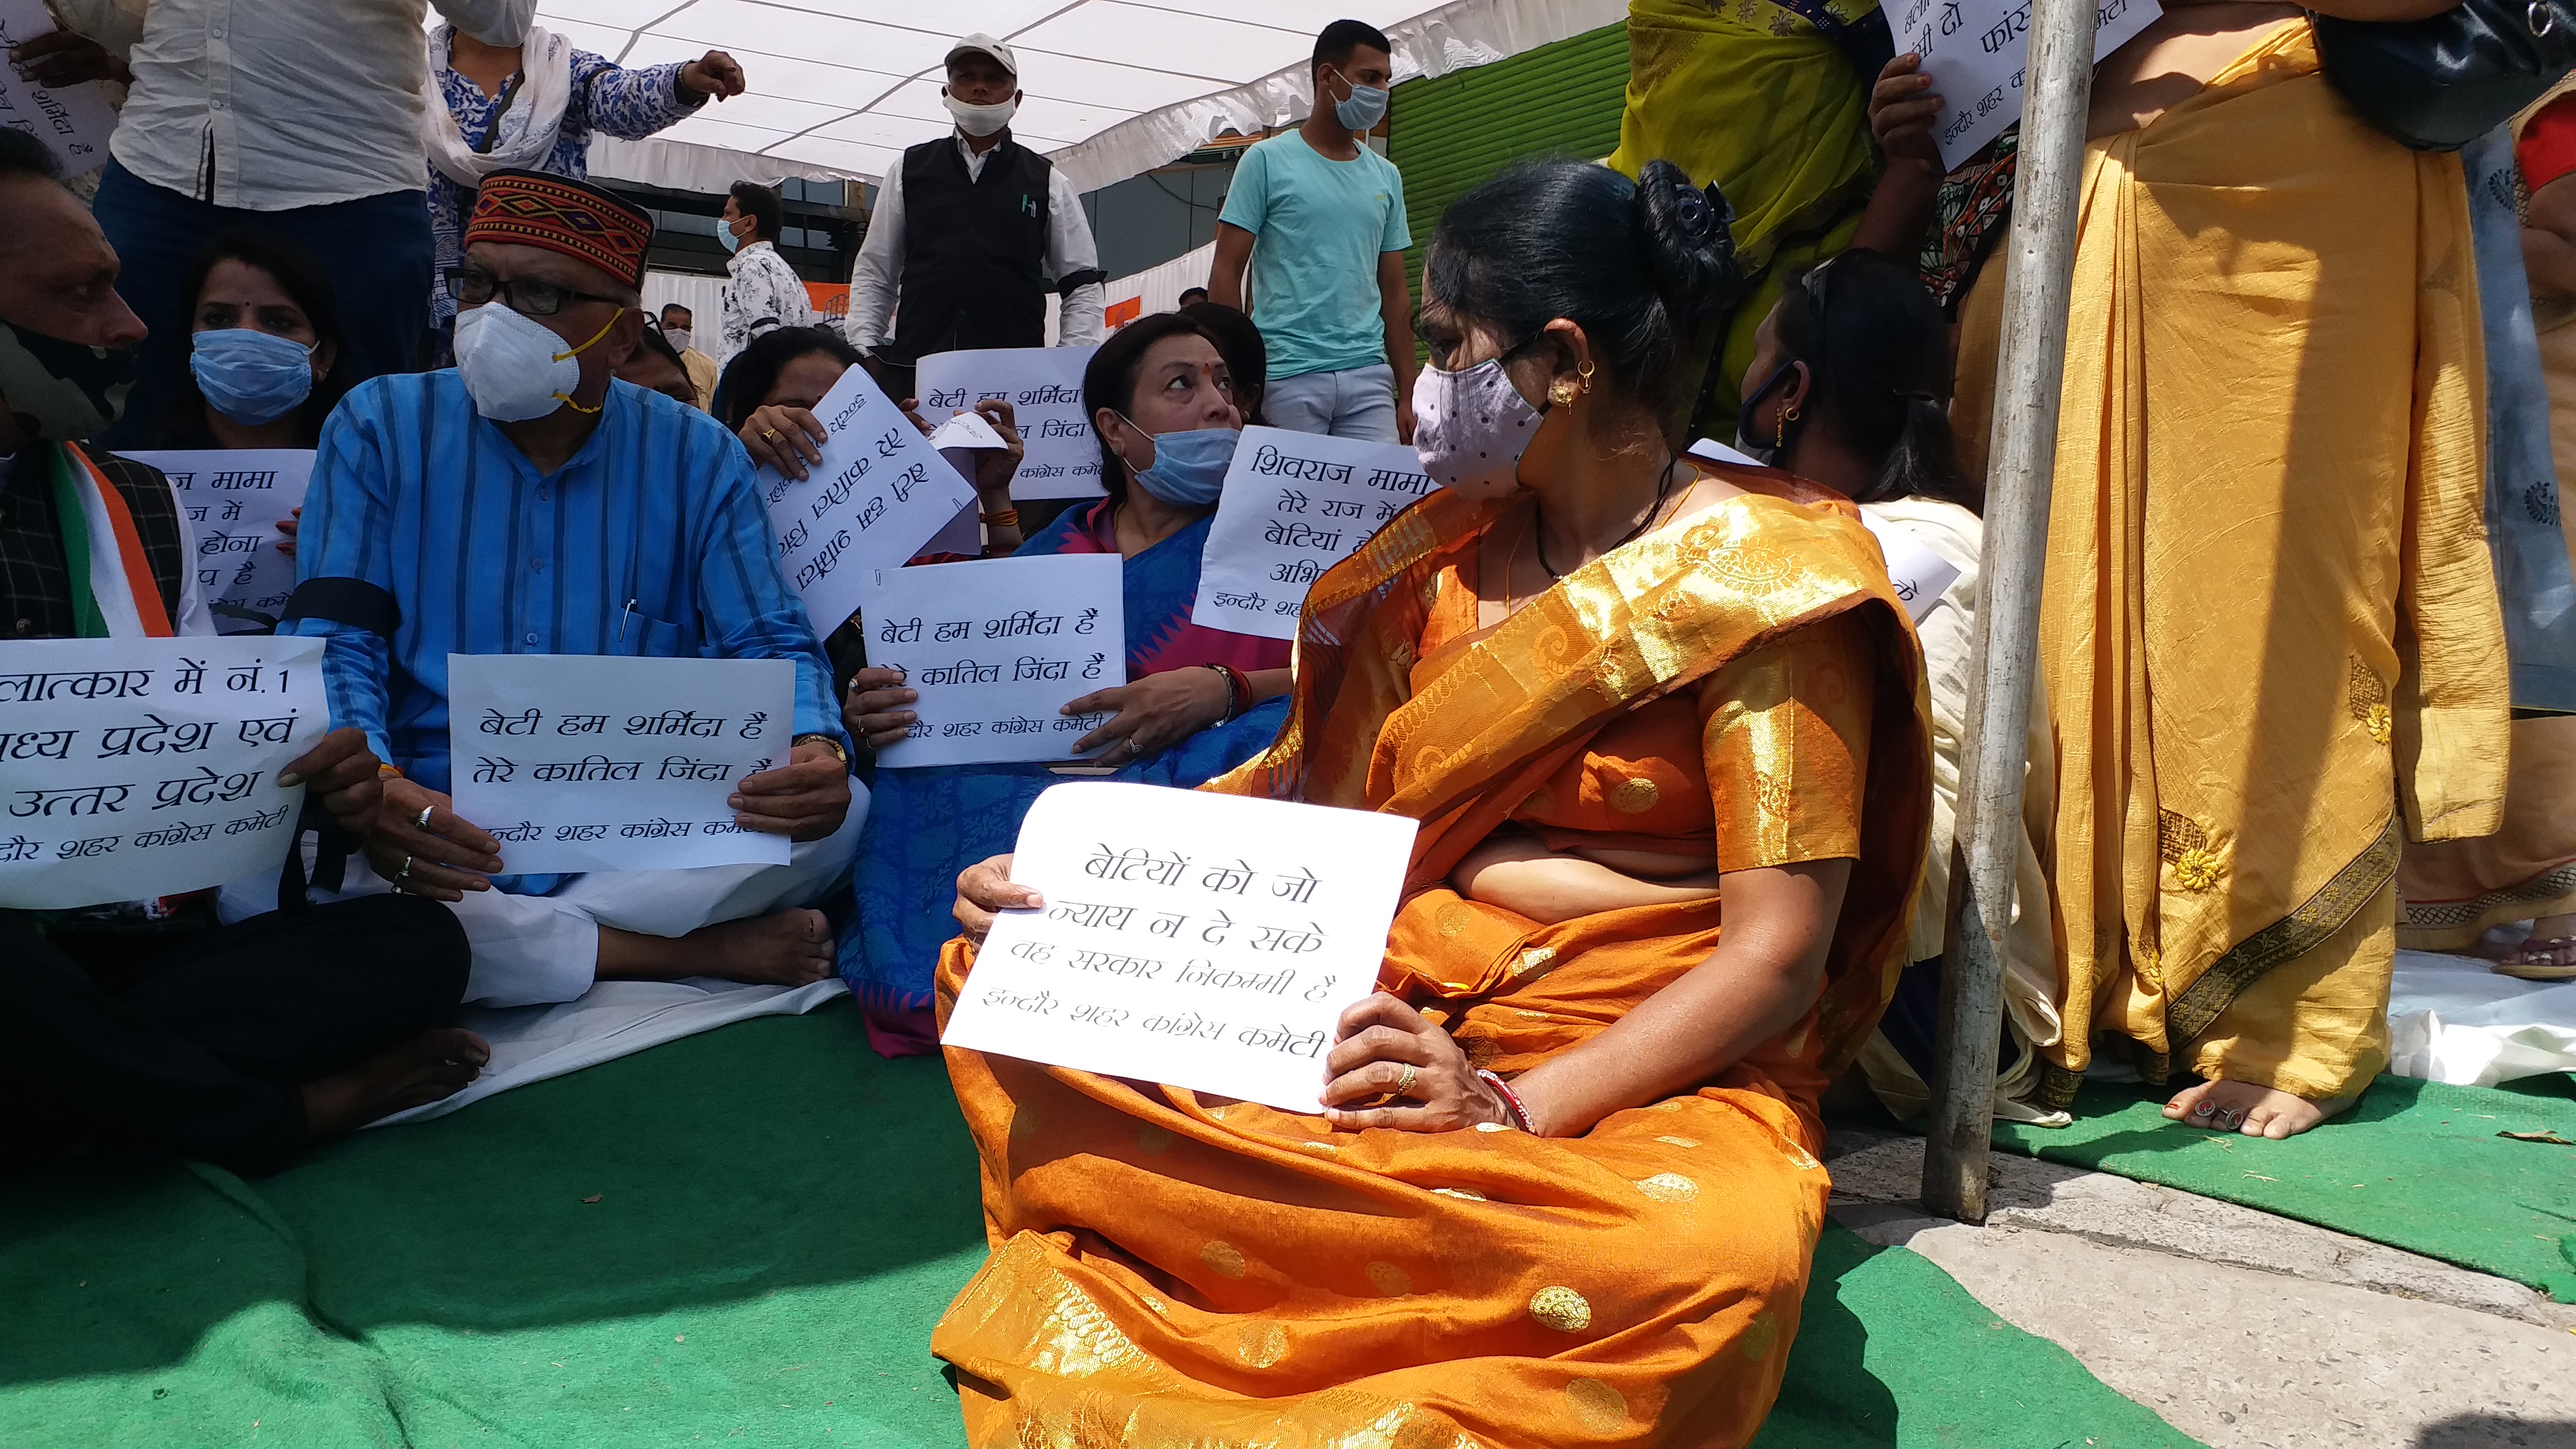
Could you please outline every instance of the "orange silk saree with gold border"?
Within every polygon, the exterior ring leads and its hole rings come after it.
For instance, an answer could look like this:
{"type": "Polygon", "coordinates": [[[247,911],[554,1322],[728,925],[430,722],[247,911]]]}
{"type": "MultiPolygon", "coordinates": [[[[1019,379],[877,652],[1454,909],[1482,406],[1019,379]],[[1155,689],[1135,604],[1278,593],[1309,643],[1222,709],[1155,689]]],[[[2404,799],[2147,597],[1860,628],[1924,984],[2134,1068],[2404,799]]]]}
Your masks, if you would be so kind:
{"type": "MultiPolygon", "coordinates": [[[[1442,648],[1414,688],[1435,608],[1498,514],[1444,493],[1412,508],[1314,587],[1302,624],[1293,712],[1270,753],[1206,788],[1402,813],[1423,822],[1381,982],[1448,1024],[1474,1060],[1510,1075],[1581,1043],[1708,957],[1722,929],[1719,901],[1622,910],[1546,925],[1457,896],[1445,880],[1473,845],[1543,795],[1548,819],[1696,839],[1726,867],[1834,856],[1856,860],[1819,1002],[1799,1022],[1689,1094],[1611,1114],[1582,1137],[1543,1139],[1512,1130],[1335,1132],[1322,1119],[963,1050],[946,1055],[980,1157],[992,1257],[934,1330],[932,1350],[958,1368],[969,1442],[985,1445],[1412,1446],[1746,1443],[1776,1397],[1827,1195],[1815,1096],[1872,1029],[1901,956],[1927,831],[1929,752],[1920,655],[1872,541],[1848,506],[1773,473],[1733,476],[1756,492],[1652,533],[1575,572],[1488,635],[1442,648]],[[1599,743],[1656,709],[1703,749],[1643,760],[1599,743]]],[[[962,940],[944,954],[938,988],[943,1018],[973,963],[962,940]]]]}

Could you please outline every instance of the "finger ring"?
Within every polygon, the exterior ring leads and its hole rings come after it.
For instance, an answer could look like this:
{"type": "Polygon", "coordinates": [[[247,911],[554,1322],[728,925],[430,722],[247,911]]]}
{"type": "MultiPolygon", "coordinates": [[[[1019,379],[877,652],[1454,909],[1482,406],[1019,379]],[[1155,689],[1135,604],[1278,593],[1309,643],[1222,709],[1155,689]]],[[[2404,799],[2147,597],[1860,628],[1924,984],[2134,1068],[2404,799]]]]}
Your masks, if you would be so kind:
{"type": "Polygon", "coordinates": [[[424,831],[428,829],[431,817],[435,808],[434,804],[424,806],[415,819],[415,826],[424,831]]]}
{"type": "Polygon", "coordinates": [[[1127,750],[1131,757],[1140,757],[1143,752],[1134,737],[1130,735],[1124,742],[1127,750]]]}
{"type": "Polygon", "coordinates": [[[764,430],[762,435],[764,439],[775,439],[778,435],[778,431],[774,428],[768,428],[764,430]]]}
{"type": "Polygon", "coordinates": [[[396,878],[397,882],[407,880],[411,877],[415,857],[411,855],[406,855],[404,862],[396,878]]]}
{"type": "Polygon", "coordinates": [[[1418,1079],[1418,1068],[1413,1064],[1407,1063],[1404,1068],[1402,1075],[1393,1090],[1393,1095],[1400,1098],[1409,1096],[1418,1079]]]}

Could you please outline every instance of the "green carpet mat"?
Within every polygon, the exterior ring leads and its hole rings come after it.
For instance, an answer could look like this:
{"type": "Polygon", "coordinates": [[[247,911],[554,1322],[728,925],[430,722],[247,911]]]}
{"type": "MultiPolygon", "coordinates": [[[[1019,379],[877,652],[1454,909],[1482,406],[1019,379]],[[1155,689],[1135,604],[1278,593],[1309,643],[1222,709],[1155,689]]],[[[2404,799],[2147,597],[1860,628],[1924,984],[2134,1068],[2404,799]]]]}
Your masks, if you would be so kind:
{"type": "Polygon", "coordinates": [[[1999,1122],[1993,1135],[1996,1147],[2235,1202],[2522,1282],[2565,1302],[2576,1302],[2576,1147],[2504,1137],[2499,1133],[2549,1134],[2576,1143],[2576,1099],[2565,1076],[2538,1077],[2503,1088],[2467,1088],[2383,1075],[2348,1113],[2302,1135],[2277,1141],[2188,1128],[2159,1115],[2167,1090],[2142,1099],[2136,1087],[2087,1084],[2078,1095],[2073,1126],[2056,1130],[1999,1122]]]}
{"type": "MultiPolygon", "coordinates": [[[[38,1446],[571,1446],[724,1443],[957,1449],[963,1442],[954,1398],[926,1350],[931,1325],[983,1256],[975,1161],[936,1059],[884,1062],[867,1051],[857,1012],[836,1004],[805,1018],[760,1018],[497,1097],[428,1123],[366,1133],[248,1186],[212,1169],[74,1164],[0,1188],[0,1444],[38,1446]]],[[[1760,1441],[1765,1446],[2187,1446],[2192,1442],[2094,1380],[2065,1352],[1999,1322],[1929,1261],[1828,1230],[1780,1406],[1760,1441]]]]}

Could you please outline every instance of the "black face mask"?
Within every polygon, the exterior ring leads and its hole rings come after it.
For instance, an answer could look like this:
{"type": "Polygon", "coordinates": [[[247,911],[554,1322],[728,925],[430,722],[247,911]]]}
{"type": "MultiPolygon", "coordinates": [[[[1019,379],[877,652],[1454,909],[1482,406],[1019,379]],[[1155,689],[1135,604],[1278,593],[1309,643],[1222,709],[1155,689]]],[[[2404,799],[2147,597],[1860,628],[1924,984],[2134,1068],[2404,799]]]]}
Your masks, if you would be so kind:
{"type": "Polygon", "coordinates": [[[0,324],[0,404],[13,414],[35,419],[37,438],[59,442],[81,441],[105,429],[119,419],[136,373],[136,349],[89,347],[9,324],[0,324]]]}

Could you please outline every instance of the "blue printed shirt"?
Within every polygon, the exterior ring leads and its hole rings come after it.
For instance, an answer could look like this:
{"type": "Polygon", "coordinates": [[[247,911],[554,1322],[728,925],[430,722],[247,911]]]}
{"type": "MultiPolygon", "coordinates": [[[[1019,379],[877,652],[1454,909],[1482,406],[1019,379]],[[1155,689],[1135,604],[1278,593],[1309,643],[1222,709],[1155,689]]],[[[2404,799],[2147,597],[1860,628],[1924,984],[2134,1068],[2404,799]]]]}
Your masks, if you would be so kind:
{"type": "MultiPolygon", "coordinates": [[[[706,98],[681,92],[678,81],[686,62],[627,69],[594,52],[570,49],[571,89],[555,142],[536,169],[578,180],[587,178],[589,145],[595,130],[630,141],[644,139],[691,115],[706,98]]],[[[433,307],[435,322],[442,327],[453,321],[457,305],[446,291],[445,274],[462,264],[461,234],[475,199],[475,188],[463,186],[431,166],[428,195],[434,242],[433,307]]],[[[434,80],[462,136],[471,144],[514,119],[524,126],[526,102],[523,94],[505,114],[497,96],[486,95],[476,83],[450,67],[434,67],[434,80]]]]}
{"type": "Polygon", "coordinates": [[[392,640],[354,625],[314,617],[288,621],[278,632],[326,638],[324,667],[333,725],[363,729],[376,752],[431,790],[450,790],[447,655],[522,653],[789,659],[797,665],[795,731],[842,738],[828,664],[801,602],[782,579],[765,507],[740,443],[709,415],[623,382],[611,382],[597,428],[573,458],[551,475],[540,472],[472,403],[456,371],[382,376],[356,386],[330,417],[321,436],[298,539],[298,579],[355,578],[391,592],[401,614],[392,640]]]}

